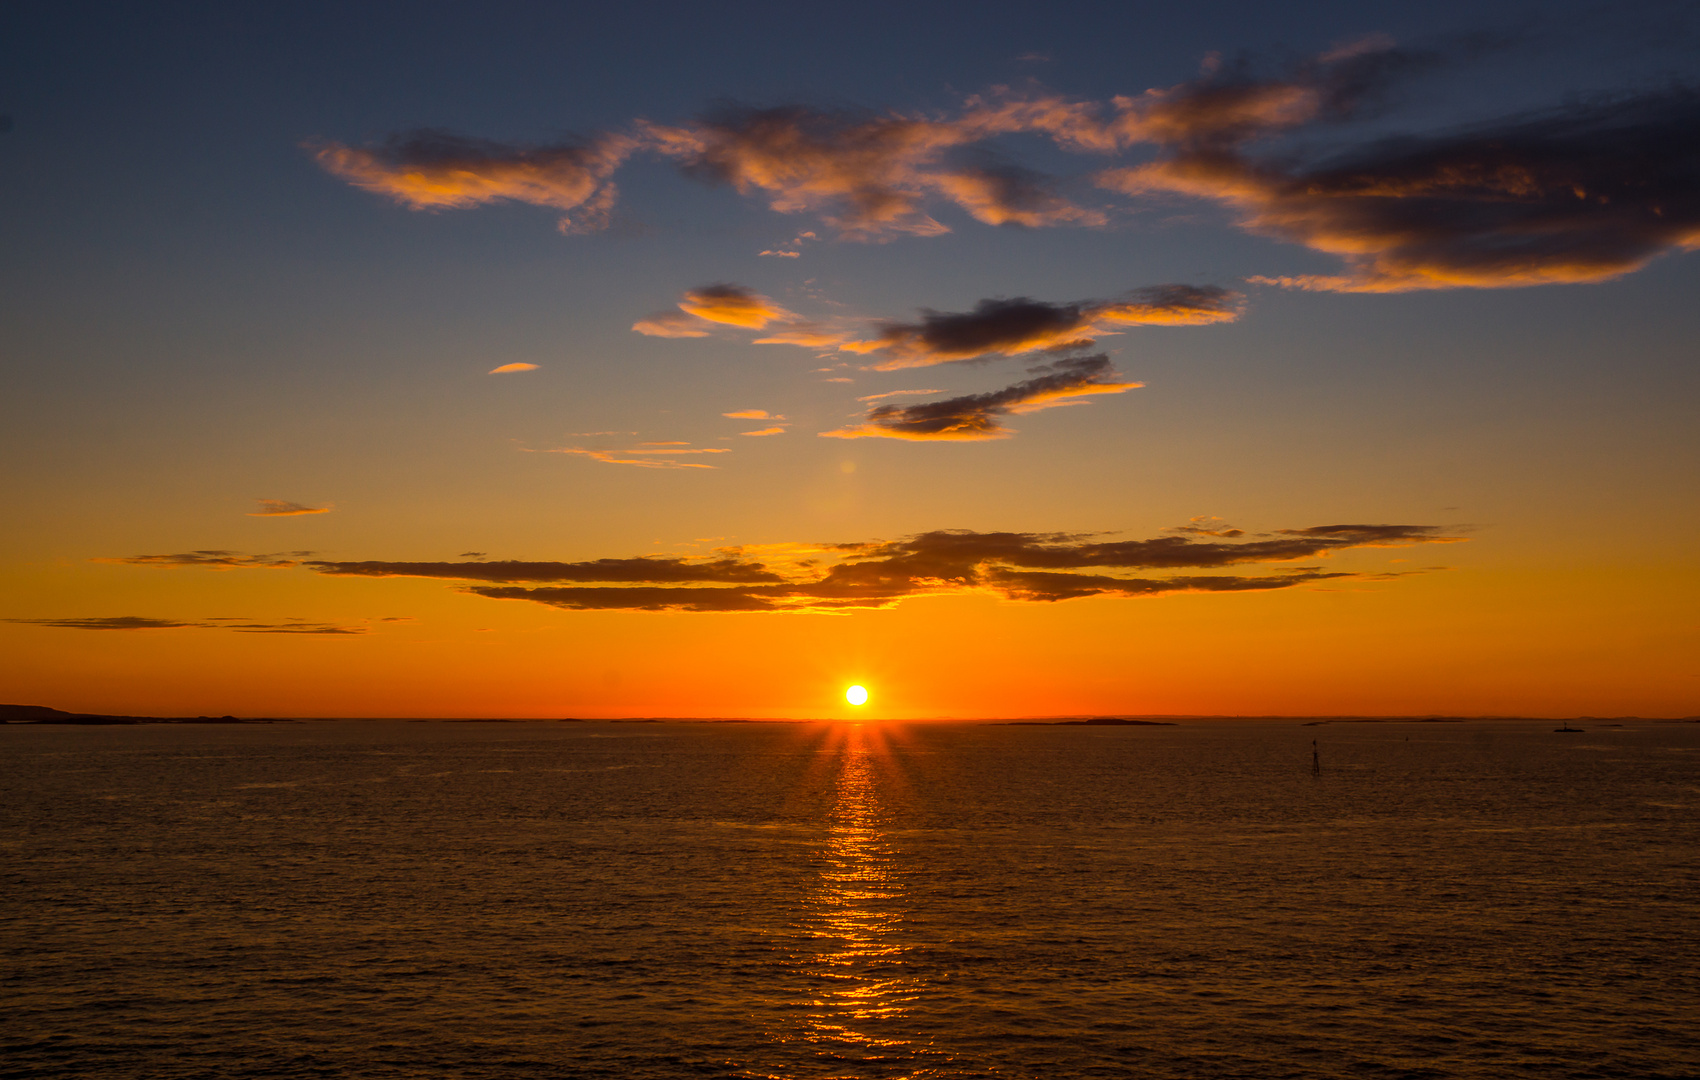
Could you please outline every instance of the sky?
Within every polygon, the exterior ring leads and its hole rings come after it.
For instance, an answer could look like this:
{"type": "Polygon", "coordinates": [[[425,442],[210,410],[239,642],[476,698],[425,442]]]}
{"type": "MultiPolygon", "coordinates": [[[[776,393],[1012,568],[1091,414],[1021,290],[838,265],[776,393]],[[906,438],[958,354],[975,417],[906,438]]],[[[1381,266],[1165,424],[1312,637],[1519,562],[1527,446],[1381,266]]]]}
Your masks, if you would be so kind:
{"type": "Polygon", "coordinates": [[[12,3],[0,15],[0,700],[95,713],[280,716],[972,718],[1095,715],[1700,715],[1700,440],[1695,433],[1700,290],[1700,11],[1681,3],[725,4],[94,4],[12,3]]]}

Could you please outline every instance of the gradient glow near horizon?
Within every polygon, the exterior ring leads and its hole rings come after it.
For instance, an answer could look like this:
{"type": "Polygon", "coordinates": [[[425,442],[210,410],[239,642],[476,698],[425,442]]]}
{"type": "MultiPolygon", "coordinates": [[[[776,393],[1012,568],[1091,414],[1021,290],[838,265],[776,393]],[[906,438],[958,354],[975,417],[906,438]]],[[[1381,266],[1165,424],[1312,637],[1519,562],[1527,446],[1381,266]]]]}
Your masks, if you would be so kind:
{"type": "Polygon", "coordinates": [[[1111,714],[1700,715],[1700,575],[1695,568],[1700,243],[1700,16],[1684,5],[1238,4],[1183,10],[1064,5],[1038,20],[922,3],[858,7],[855,20],[773,4],[635,20],[613,11],[307,4],[273,12],[38,5],[13,12],[0,42],[0,235],[4,542],[0,547],[0,700],[82,711],[170,715],[927,718],[1111,714]]]}

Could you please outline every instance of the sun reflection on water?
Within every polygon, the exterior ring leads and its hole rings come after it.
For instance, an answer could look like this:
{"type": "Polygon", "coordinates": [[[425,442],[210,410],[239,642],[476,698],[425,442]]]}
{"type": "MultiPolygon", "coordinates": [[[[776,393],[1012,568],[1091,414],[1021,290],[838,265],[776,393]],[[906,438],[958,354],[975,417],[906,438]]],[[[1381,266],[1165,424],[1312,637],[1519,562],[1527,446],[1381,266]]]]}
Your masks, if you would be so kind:
{"type": "Polygon", "coordinates": [[[836,751],[838,769],[823,851],[819,890],[809,898],[805,921],[815,943],[803,965],[810,989],[804,1018],[805,1036],[820,1055],[848,1062],[897,1064],[911,1056],[900,1024],[921,992],[907,964],[902,936],[904,887],[897,866],[897,853],[888,834],[890,814],[879,798],[884,749],[879,730],[857,726],[843,730],[836,751]]]}

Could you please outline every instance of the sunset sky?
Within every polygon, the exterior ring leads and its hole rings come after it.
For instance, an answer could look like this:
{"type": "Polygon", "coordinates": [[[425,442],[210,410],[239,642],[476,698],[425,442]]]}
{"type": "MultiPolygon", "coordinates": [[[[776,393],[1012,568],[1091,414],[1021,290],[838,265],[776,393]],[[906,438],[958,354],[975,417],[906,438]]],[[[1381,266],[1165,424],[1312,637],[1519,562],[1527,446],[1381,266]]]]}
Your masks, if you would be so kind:
{"type": "Polygon", "coordinates": [[[0,700],[92,712],[314,716],[996,717],[1087,714],[1700,715],[1700,368],[1700,11],[1684,3],[908,4],[15,4],[0,16],[0,454],[0,700]]]}

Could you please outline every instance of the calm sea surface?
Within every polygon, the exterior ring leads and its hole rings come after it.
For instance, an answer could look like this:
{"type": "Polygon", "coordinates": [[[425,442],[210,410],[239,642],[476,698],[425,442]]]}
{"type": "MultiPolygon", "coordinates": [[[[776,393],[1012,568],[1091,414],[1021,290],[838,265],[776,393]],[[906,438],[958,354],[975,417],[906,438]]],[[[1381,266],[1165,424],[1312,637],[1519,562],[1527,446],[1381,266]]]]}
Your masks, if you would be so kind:
{"type": "Polygon", "coordinates": [[[1194,723],[1171,728],[323,722],[262,727],[0,728],[0,1076],[155,1077],[1307,1077],[1694,1077],[1700,1068],[1700,725],[1636,723],[1561,736],[1547,723],[1384,724],[1194,723]],[[1323,774],[1311,776],[1311,738],[1319,741],[1323,774]]]}

